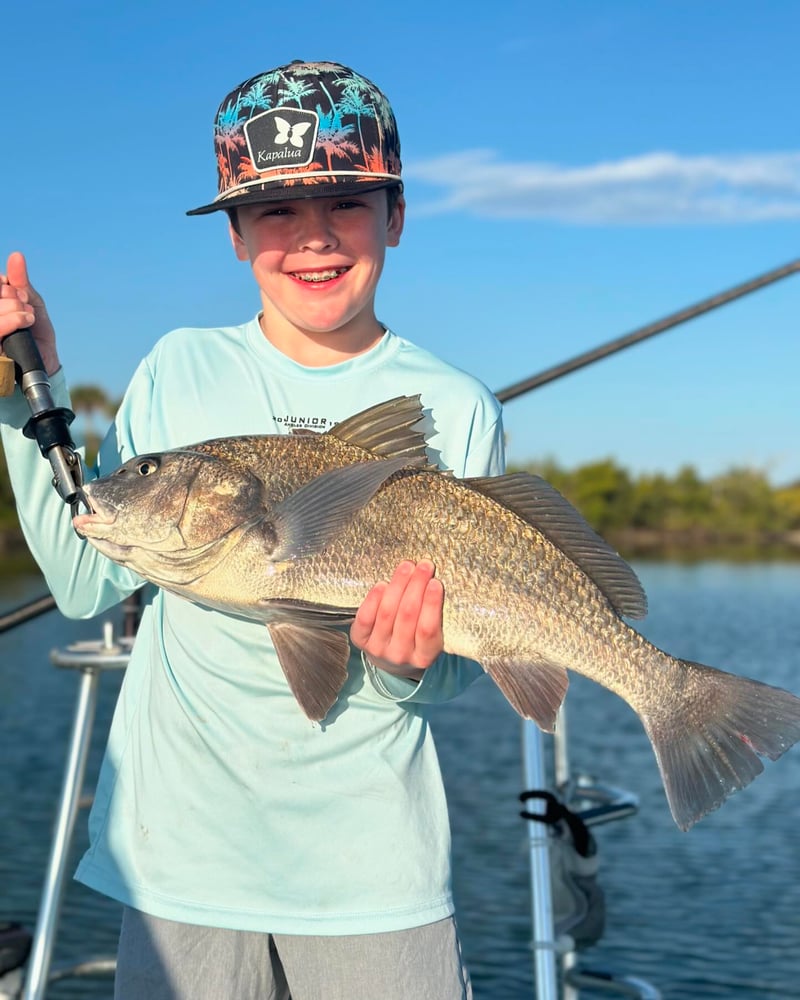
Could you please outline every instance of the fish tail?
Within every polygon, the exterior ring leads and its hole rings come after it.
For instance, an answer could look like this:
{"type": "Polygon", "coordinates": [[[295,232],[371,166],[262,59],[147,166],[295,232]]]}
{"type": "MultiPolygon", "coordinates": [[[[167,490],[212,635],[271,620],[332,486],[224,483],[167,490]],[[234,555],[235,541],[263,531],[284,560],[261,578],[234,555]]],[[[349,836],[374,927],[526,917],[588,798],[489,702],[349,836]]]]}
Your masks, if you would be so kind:
{"type": "Polygon", "coordinates": [[[672,814],[679,828],[685,831],[704,815],[719,807],[729,795],[750,783],[763,769],[760,755],[776,760],[800,738],[800,699],[785,690],[689,661],[676,661],[687,681],[682,687],[686,697],[671,711],[662,705],[650,712],[640,714],[654,749],[672,814]]]}

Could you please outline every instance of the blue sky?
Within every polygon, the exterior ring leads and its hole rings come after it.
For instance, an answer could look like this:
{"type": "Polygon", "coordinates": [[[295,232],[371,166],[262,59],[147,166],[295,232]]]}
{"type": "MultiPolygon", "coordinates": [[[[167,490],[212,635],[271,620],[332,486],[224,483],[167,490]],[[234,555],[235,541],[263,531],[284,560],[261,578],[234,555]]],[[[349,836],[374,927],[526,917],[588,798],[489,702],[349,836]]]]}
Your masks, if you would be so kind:
{"type": "MultiPolygon", "coordinates": [[[[495,390],[800,256],[800,59],[800,5],[792,1],[585,0],[347,6],[313,1],[257,7],[205,2],[29,2],[4,10],[0,73],[4,130],[0,172],[0,255],[20,248],[57,324],[63,360],[73,383],[96,383],[119,395],[138,361],[158,336],[176,326],[236,323],[254,316],[259,302],[248,269],[234,260],[222,216],[187,218],[183,213],[216,193],[211,120],[221,98],[241,80],[294,58],[337,60],[372,78],[388,94],[399,120],[409,208],[402,245],[388,256],[377,312],[394,329],[480,377],[495,390]]],[[[800,479],[798,403],[800,274],[506,405],[510,459],[551,457],[568,467],[610,455],[636,474],[693,465],[706,477],[743,464],[763,469],[776,484],[800,479]]]]}

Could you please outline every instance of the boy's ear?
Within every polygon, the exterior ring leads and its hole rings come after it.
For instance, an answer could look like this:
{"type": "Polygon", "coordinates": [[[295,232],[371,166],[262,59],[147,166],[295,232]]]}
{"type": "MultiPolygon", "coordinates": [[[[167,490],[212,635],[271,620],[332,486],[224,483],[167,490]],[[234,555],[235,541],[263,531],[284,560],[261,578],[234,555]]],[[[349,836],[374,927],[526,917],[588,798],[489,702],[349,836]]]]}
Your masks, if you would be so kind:
{"type": "Polygon", "coordinates": [[[232,221],[229,220],[228,229],[229,227],[229,234],[237,259],[241,261],[249,261],[249,254],[246,245],[234,226],[232,221]]]}
{"type": "Polygon", "coordinates": [[[401,235],[404,227],[405,209],[405,201],[402,193],[398,197],[389,217],[387,229],[387,239],[386,243],[387,247],[395,247],[399,245],[401,235]]]}

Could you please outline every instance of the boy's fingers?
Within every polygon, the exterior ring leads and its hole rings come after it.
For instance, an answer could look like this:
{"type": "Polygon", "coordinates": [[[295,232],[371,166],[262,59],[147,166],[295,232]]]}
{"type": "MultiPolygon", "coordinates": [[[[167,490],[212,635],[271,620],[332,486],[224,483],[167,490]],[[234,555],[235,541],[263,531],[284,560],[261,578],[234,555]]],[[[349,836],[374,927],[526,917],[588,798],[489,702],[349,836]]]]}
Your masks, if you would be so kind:
{"type": "Polygon", "coordinates": [[[398,658],[398,662],[407,662],[406,654],[413,650],[418,618],[426,586],[433,573],[433,565],[428,562],[415,563],[405,560],[396,569],[383,595],[378,611],[372,637],[375,643],[383,644],[387,657],[398,658]]]}
{"type": "Polygon", "coordinates": [[[24,302],[14,293],[8,294],[9,285],[2,284],[0,288],[0,341],[8,335],[26,327],[31,327],[35,321],[35,315],[31,307],[24,302]]]}
{"type": "Polygon", "coordinates": [[[362,647],[368,642],[373,630],[378,611],[387,583],[381,581],[371,589],[358,609],[350,630],[351,639],[356,646],[362,647]]]}
{"type": "Polygon", "coordinates": [[[422,660],[434,659],[441,652],[443,640],[443,632],[442,623],[444,599],[444,587],[440,580],[433,577],[428,582],[425,588],[423,599],[417,622],[415,640],[416,655],[422,660]]]}
{"type": "Polygon", "coordinates": [[[416,634],[420,612],[424,599],[427,586],[433,576],[434,570],[433,564],[426,560],[413,565],[410,574],[403,564],[402,574],[398,582],[397,601],[394,630],[402,629],[407,633],[416,634]]]}
{"type": "Polygon", "coordinates": [[[383,582],[370,591],[358,612],[351,628],[351,639],[373,659],[384,662],[385,666],[407,664],[419,667],[427,667],[442,651],[442,626],[443,586],[434,578],[435,566],[428,560],[423,560],[416,564],[407,560],[398,566],[388,584],[383,582]]]}
{"type": "Polygon", "coordinates": [[[370,647],[377,655],[381,654],[390,641],[393,631],[399,604],[414,569],[414,564],[407,561],[400,564],[393,574],[389,582],[381,588],[379,601],[376,608],[369,639],[370,647]]]}
{"type": "Polygon", "coordinates": [[[0,274],[0,339],[22,328],[32,325],[35,321],[35,313],[30,303],[30,289],[24,256],[18,252],[14,252],[8,258],[6,274],[0,274]]]}
{"type": "Polygon", "coordinates": [[[10,285],[20,290],[24,289],[27,290],[30,286],[25,257],[22,253],[15,251],[10,254],[7,263],[7,280],[10,285]]]}

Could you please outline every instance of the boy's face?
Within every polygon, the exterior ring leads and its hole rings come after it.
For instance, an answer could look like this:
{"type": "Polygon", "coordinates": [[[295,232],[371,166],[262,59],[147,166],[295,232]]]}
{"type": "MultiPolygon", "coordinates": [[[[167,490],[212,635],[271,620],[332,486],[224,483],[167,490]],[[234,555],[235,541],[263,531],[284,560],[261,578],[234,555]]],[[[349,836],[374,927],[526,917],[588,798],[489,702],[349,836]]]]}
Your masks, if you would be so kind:
{"type": "Polygon", "coordinates": [[[359,194],[320,198],[295,199],[241,206],[237,212],[238,232],[231,226],[231,237],[238,259],[250,262],[261,292],[265,332],[291,335],[296,332],[323,338],[332,333],[350,335],[355,350],[365,349],[375,338],[374,296],[384,261],[386,247],[398,245],[403,226],[404,206],[402,198],[389,214],[386,189],[359,194]]]}

